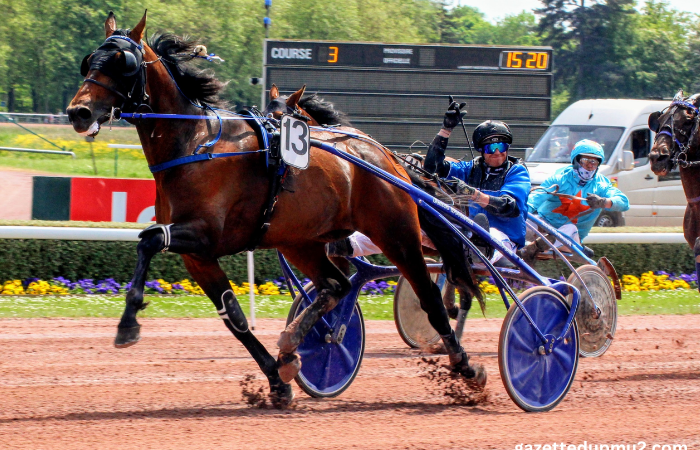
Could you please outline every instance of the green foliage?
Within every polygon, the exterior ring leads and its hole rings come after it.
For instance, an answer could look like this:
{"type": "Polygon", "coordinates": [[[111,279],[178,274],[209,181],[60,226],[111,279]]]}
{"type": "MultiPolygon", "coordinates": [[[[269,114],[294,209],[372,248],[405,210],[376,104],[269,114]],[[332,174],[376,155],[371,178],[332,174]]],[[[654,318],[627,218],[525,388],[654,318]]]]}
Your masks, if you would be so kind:
{"type": "Polygon", "coordinates": [[[541,39],[537,33],[536,19],[533,13],[524,12],[514,15],[508,15],[502,20],[495,24],[491,24],[477,8],[469,6],[458,6],[446,12],[440,27],[442,31],[442,42],[461,44],[521,45],[541,45],[541,39]]]}
{"type": "Polygon", "coordinates": [[[668,4],[657,0],[648,0],[641,12],[636,10],[634,0],[595,0],[580,4],[558,0],[542,0],[543,6],[538,12],[541,16],[538,26],[544,42],[554,48],[555,58],[555,103],[553,110],[562,110],[568,103],[585,98],[624,98],[669,97],[679,88],[692,89],[700,87],[695,74],[700,56],[700,34],[698,30],[700,23],[698,19],[671,9],[668,4]]]}

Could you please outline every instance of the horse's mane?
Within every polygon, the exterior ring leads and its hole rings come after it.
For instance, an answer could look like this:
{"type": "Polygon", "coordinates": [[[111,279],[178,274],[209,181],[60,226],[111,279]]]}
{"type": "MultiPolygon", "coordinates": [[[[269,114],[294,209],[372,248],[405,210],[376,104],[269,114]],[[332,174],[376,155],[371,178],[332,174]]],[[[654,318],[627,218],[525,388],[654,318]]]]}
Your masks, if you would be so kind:
{"type": "Polygon", "coordinates": [[[298,105],[319,123],[323,125],[337,125],[352,126],[345,113],[342,112],[335,109],[333,104],[319,97],[315,93],[298,101],[298,105]]]}
{"type": "Polygon", "coordinates": [[[211,69],[199,69],[189,62],[195,58],[193,54],[194,48],[201,43],[196,39],[185,36],[180,37],[170,33],[155,32],[148,41],[148,44],[154,51],[166,64],[182,92],[191,100],[219,107],[226,107],[225,101],[219,98],[219,94],[226,84],[218,80],[211,69]]]}

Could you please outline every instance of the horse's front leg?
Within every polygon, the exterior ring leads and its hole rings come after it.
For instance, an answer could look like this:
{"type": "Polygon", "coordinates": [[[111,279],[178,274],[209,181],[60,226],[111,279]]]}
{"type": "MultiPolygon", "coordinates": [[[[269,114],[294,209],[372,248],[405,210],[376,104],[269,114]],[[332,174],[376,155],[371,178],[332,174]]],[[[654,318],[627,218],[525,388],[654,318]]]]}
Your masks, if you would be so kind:
{"type": "Polygon", "coordinates": [[[280,379],[277,366],[277,362],[253,334],[250,329],[245,315],[231,288],[228,278],[221,268],[217,260],[193,255],[182,255],[186,268],[213,303],[219,315],[228,329],[247,349],[267,378],[270,386],[272,403],[276,406],[285,407],[293,400],[293,392],[291,386],[280,379]]]}
{"type": "Polygon", "coordinates": [[[141,239],[137,247],[138,259],[131,285],[126,297],[126,306],[120,321],[114,344],[116,348],[124,348],[136,344],[140,339],[140,326],[136,319],[137,312],[146,308],[147,304],[143,300],[143,293],[148,269],[151,260],[156,253],[167,250],[177,253],[194,253],[203,248],[205,241],[195,227],[189,224],[176,224],[166,225],[156,224],[145,229],[138,235],[141,239]]]}

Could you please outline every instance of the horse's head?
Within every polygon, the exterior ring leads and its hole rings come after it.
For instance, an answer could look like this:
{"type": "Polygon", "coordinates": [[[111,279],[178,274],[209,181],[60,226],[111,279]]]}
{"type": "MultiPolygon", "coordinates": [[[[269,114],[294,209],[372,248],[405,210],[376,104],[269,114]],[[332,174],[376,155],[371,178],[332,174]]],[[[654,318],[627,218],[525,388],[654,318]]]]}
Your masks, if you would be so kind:
{"type": "Polygon", "coordinates": [[[319,124],[312,116],[301,107],[298,105],[305,91],[306,85],[288,97],[280,95],[278,88],[273,84],[270,90],[270,102],[262,113],[265,117],[271,117],[279,120],[284,113],[290,115],[296,112],[309,119],[308,124],[314,126],[318,126],[319,124]]]}
{"type": "Polygon", "coordinates": [[[656,133],[655,141],[649,155],[652,170],[656,175],[664,176],[678,164],[684,166],[685,161],[696,161],[700,159],[700,108],[700,93],[687,98],[683,98],[683,91],[679,90],[669,107],[663,111],[652,113],[649,118],[649,128],[656,133]]]}
{"type": "Polygon", "coordinates": [[[147,100],[146,87],[146,68],[145,59],[147,47],[142,42],[146,21],[146,14],[132,30],[117,30],[115,15],[111,11],[104,25],[106,40],[96,50],[84,58],[81,67],[81,74],[84,78],[84,82],[66,110],[75,131],[95,136],[99,131],[99,127],[111,117],[114,107],[129,113],[147,100]]]}

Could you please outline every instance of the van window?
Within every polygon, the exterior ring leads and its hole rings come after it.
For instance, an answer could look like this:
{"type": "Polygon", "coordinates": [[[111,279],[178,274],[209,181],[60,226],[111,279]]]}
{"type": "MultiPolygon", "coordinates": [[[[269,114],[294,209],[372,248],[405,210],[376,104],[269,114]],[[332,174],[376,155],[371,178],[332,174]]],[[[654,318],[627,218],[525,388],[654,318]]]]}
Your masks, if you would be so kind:
{"type": "Polygon", "coordinates": [[[540,139],[527,159],[528,162],[548,162],[569,163],[571,151],[576,143],[581,140],[586,139],[592,140],[599,143],[603,148],[605,155],[605,159],[604,163],[606,163],[617,145],[625,128],[619,127],[589,126],[559,125],[550,127],[540,139]]]}
{"type": "Polygon", "coordinates": [[[631,151],[634,155],[634,164],[636,168],[647,164],[649,160],[648,156],[650,149],[650,131],[647,129],[642,129],[640,130],[636,130],[632,132],[623,147],[623,150],[631,151]]]}

